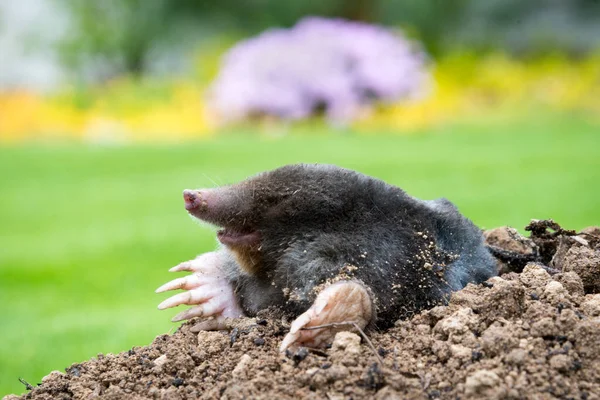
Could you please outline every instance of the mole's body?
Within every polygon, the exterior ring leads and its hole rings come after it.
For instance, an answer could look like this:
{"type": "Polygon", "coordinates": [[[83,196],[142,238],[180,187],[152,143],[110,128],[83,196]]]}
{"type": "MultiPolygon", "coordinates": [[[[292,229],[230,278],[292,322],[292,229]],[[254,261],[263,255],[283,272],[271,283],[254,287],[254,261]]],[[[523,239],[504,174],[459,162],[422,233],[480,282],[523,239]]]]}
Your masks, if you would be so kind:
{"type": "Polygon", "coordinates": [[[398,319],[444,302],[452,291],[461,289],[469,282],[482,282],[495,274],[495,261],[484,246],[481,232],[447,200],[423,201],[411,197],[398,188],[356,172],[328,165],[291,165],[257,175],[238,184],[215,189],[185,191],[186,208],[193,216],[221,227],[218,237],[223,246],[218,250],[177,266],[173,270],[189,270],[195,273],[165,285],[158,290],[189,289],[161,303],[161,308],[182,304],[198,304],[174,318],[178,320],[196,316],[235,317],[241,314],[251,315],[270,306],[278,306],[296,319],[282,347],[295,343],[318,345],[331,339],[332,334],[319,330],[300,330],[304,327],[337,322],[356,322],[363,327],[370,323],[386,328],[398,319]]]}

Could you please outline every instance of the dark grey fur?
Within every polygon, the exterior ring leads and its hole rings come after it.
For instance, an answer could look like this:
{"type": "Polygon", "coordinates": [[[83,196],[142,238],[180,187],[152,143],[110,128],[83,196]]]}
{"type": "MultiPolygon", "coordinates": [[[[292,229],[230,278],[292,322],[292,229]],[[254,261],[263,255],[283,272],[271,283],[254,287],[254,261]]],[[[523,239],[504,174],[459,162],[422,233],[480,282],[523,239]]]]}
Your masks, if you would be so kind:
{"type": "Polygon", "coordinates": [[[288,314],[297,315],[306,310],[315,299],[314,287],[344,272],[368,287],[374,298],[378,327],[388,326],[398,319],[445,302],[451,292],[462,288],[469,282],[481,283],[496,273],[496,262],[484,246],[481,232],[473,223],[459,213],[456,207],[447,200],[421,201],[384,182],[350,170],[328,165],[290,165],[258,175],[240,183],[226,188],[228,206],[207,219],[233,232],[258,232],[260,237],[256,273],[250,274],[243,271],[232,257],[228,266],[235,291],[244,310],[251,315],[270,306],[281,306],[288,314]]]}

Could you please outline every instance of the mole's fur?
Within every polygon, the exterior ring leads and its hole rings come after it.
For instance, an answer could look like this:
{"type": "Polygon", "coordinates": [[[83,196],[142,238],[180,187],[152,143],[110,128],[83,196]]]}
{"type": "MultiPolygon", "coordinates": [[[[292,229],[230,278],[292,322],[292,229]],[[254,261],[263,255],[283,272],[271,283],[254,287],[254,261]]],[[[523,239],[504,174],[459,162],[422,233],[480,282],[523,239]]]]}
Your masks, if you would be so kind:
{"type": "Polygon", "coordinates": [[[241,308],[250,316],[270,306],[278,306],[291,315],[296,316],[308,309],[318,293],[315,287],[339,279],[356,280],[364,284],[372,295],[377,326],[388,327],[398,319],[447,301],[450,293],[460,289],[470,282],[483,282],[496,273],[496,262],[484,246],[481,232],[474,224],[462,215],[452,203],[444,199],[424,201],[411,197],[399,188],[360,173],[334,166],[301,164],[287,166],[259,174],[237,184],[202,191],[199,202],[186,205],[192,215],[221,227],[218,235],[226,260],[224,267],[241,308]]]}

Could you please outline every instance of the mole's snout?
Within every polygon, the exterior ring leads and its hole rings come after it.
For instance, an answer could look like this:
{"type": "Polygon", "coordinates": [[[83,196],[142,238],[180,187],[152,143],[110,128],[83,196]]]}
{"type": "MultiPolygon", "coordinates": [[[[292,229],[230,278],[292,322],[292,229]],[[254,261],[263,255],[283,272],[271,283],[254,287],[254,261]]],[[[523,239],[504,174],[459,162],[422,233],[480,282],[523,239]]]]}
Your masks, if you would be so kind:
{"type": "Polygon", "coordinates": [[[183,191],[183,196],[186,210],[193,216],[201,220],[220,226],[233,222],[236,212],[239,212],[239,208],[235,203],[236,198],[225,188],[209,189],[199,189],[197,190],[187,189],[183,191]]]}
{"type": "Polygon", "coordinates": [[[199,207],[202,203],[202,197],[200,192],[195,190],[193,190],[187,189],[183,191],[183,196],[185,204],[185,207],[187,211],[193,210],[199,207]]]}

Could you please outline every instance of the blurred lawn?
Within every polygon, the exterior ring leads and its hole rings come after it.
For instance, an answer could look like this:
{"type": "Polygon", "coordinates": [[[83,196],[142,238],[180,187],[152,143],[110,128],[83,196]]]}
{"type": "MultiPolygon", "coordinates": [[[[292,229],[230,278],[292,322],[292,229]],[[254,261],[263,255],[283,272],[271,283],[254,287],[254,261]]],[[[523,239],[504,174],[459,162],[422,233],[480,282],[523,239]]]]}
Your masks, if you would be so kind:
{"type": "Polygon", "coordinates": [[[253,173],[293,162],[330,162],[382,178],[421,198],[447,197],[480,226],[488,228],[507,224],[521,228],[532,218],[553,218],[570,229],[600,224],[600,131],[576,116],[566,118],[548,116],[540,119],[510,123],[456,126],[408,136],[378,135],[369,136],[308,134],[274,138],[252,135],[226,135],[207,141],[168,146],[95,147],[75,144],[27,145],[0,148],[0,330],[0,394],[25,391],[16,378],[22,377],[34,385],[47,373],[103,352],[119,352],[135,345],[146,345],[157,335],[176,327],[168,319],[178,311],[159,312],[155,306],[168,295],[154,295],[154,289],[175,276],[166,269],[215,246],[214,232],[194,225],[182,207],[181,192],[184,188],[210,186],[237,181],[253,173]]]}

